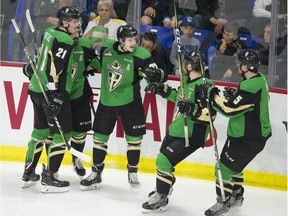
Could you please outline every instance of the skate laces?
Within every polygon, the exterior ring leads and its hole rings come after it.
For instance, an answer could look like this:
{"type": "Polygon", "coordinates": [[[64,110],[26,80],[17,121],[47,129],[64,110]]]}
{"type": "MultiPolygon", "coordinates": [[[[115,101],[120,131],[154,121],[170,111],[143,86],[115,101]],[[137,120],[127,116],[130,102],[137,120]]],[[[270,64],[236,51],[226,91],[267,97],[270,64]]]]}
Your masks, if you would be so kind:
{"type": "Polygon", "coordinates": [[[213,212],[217,212],[222,210],[225,204],[223,203],[218,202],[210,208],[208,209],[211,210],[213,212]]]}
{"type": "Polygon", "coordinates": [[[92,171],[91,174],[84,180],[90,181],[94,181],[92,180],[96,179],[97,175],[97,172],[92,171]]]}
{"type": "Polygon", "coordinates": [[[84,169],[83,165],[80,159],[79,158],[75,158],[74,163],[75,167],[79,169],[84,169]]]}

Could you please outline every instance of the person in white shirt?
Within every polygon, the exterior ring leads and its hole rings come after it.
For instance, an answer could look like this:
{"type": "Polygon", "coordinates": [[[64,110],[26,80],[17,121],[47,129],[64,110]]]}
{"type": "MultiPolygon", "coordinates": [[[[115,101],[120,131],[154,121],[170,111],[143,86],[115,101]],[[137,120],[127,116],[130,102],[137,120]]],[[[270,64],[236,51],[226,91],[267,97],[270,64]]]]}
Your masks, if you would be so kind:
{"type": "Polygon", "coordinates": [[[96,17],[95,19],[89,22],[83,34],[83,37],[92,39],[94,48],[95,47],[100,46],[105,39],[113,39],[117,40],[117,30],[119,26],[127,24],[125,23],[127,22],[120,20],[110,18],[113,12],[114,5],[112,1],[113,0],[99,0],[97,8],[97,11],[99,18],[96,17]],[[96,26],[102,27],[104,28],[98,28],[97,31],[94,27],[96,26]],[[98,38],[95,40],[93,39],[98,38]]]}
{"type": "MultiPolygon", "coordinates": [[[[271,11],[267,10],[266,7],[271,5],[272,4],[272,0],[256,0],[254,4],[253,11],[253,15],[257,18],[263,17],[270,18],[271,18],[271,11]]],[[[287,17],[287,10],[286,13],[281,13],[281,10],[279,10],[278,20],[279,19],[286,19],[287,17]]]]}

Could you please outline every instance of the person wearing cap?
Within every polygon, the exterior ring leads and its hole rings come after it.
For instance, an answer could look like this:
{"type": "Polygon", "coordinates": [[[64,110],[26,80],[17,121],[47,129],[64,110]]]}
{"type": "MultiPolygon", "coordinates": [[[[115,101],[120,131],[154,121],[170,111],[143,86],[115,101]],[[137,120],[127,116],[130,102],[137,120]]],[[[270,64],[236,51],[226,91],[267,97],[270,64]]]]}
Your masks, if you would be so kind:
{"type": "MultiPolygon", "coordinates": [[[[193,33],[197,25],[193,17],[189,16],[184,16],[181,22],[180,29],[182,31],[182,35],[180,36],[181,56],[182,60],[184,58],[184,54],[188,52],[195,51],[199,50],[200,45],[200,41],[193,36],[193,33]]],[[[178,64],[178,52],[177,37],[173,42],[170,55],[170,60],[173,65],[174,65],[175,71],[175,75],[179,75],[178,64]]]]}

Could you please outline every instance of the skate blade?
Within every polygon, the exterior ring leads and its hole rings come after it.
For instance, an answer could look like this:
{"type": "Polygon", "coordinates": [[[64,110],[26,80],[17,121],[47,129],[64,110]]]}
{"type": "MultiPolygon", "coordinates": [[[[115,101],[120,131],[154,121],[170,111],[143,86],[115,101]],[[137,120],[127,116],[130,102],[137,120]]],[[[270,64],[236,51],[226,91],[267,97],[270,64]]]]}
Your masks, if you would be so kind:
{"type": "Polygon", "coordinates": [[[38,181],[23,181],[22,189],[25,189],[33,186],[37,184],[38,181]]]}
{"type": "Polygon", "coordinates": [[[43,193],[47,194],[52,193],[60,193],[67,192],[69,191],[69,187],[58,187],[52,186],[42,185],[42,187],[40,191],[43,193]]]}
{"type": "Polygon", "coordinates": [[[83,191],[87,191],[100,189],[100,184],[98,183],[96,183],[90,186],[86,186],[80,185],[80,190],[83,191]]]}
{"type": "Polygon", "coordinates": [[[142,214],[158,213],[165,212],[167,210],[167,206],[162,206],[164,207],[161,207],[157,209],[152,209],[154,210],[150,209],[142,209],[142,214]]]}

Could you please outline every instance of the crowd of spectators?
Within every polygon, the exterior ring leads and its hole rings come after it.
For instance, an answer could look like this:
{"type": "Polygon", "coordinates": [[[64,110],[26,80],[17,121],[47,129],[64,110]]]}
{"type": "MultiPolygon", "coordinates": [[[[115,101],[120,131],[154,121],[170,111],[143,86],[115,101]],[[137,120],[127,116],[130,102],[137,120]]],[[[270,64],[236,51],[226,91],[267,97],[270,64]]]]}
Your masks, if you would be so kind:
{"type": "MultiPolygon", "coordinates": [[[[200,49],[202,40],[198,40],[196,35],[200,36],[203,30],[217,33],[217,37],[213,38],[209,48],[205,50],[206,60],[206,64],[209,68],[210,77],[215,80],[236,81],[240,79],[234,72],[235,68],[235,57],[241,49],[248,48],[254,48],[260,52],[262,60],[261,70],[268,75],[268,67],[270,35],[270,19],[271,21],[272,0],[235,0],[231,1],[219,0],[186,0],[181,1],[165,0],[142,0],[141,16],[139,18],[139,26],[154,26],[171,30],[175,34],[175,27],[180,29],[181,34],[180,43],[182,56],[186,52],[200,49]],[[175,15],[175,8],[176,6],[177,18],[175,15]]],[[[129,22],[127,18],[129,13],[133,10],[131,4],[136,2],[129,0],[94,0],[91,8],[79,8],[82,13],[82,23],[83,36],[93,40],[94,47],[101,45],[102,41],[107,38],[112,39],[116,39],[116,31],[118,27],[129,22]]],[[[174,36],[169,47],[162,48],[159,42],[161,31],[152,34],[140,31],[142,35],[139,44],[150,51],[160,67],[172,75],[179,75],[177,54],[178,56],[177,43],[174,36]]],[[[287,0],[279,0],[279,12],[277,18],[279,22],[279,33],[276,42],[276,47],[277,69],[275,79],[275,83],[280,87],[287,88],[287,0]]],[[[83,1],[63,0],[56,0],[52,1],[36,0],[34,13],[36,28],[40,36],[42,30],[49,26],[57,24],[56,11],[63,6],[70,6],[83,1]]],[[[210,36],[205,33],[205,37],[210,36]]]]}

